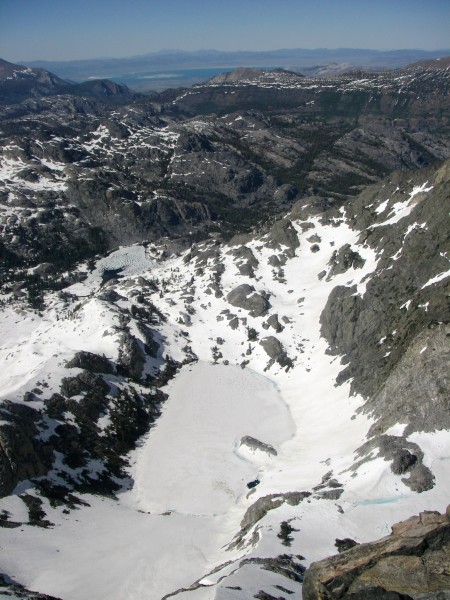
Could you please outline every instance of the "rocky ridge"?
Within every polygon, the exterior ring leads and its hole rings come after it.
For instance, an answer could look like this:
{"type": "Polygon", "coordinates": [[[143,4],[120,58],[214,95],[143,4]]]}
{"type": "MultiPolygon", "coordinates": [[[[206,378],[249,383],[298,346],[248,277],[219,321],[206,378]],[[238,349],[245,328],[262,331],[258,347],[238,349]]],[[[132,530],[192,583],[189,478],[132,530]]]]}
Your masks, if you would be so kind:
{"type": "Polygon", "coordinates": [[[66,94],[83,95],[98,98],[113,98],[120,97],[130,99],[139,96],[125,86],[105,79],[92,80],[79,84],[63,80],[47,70],[40,68],[34,68],[13,64],[0,58],[0,105],[25,101],[32,97],[36,98],[66,94]]]}
{"type": "Polygon", "coordinates": [[[446,514],[429,511],[424,512],[405,521],[393,525],[391,535],[373,543],[358,545],[338,555],[312,565],[306,572],[303,587],[303,600],[309,600],[342,598],[349,599],[377,598],[406,599],[437,599],[444,600],[449,597],[450,589],[449,554],[450,550],[450,508],[446,514]]]}
{"type": "MultiPolygon", "coordinates": [[[[2,230],[1,255],[7,267],[25,263],[29,268],[48,261],[58,269],[121,244],[176,237],[185,241],[219,230],[225,237],[243,231],[247,232],[296,205],[323,210],[342,203],[393,169],[424,167],[449,156],[446,116],[446,71],[413,70],[407,75],[399,74],[370,75],[366,80],[354,74],[332,80],[314,81],[296,76],[307,99],[295,96],[292,107],[284,107],[274,83],[273,103],[268,102],[258,74],[250,98],[242,85],[242,71],[228,78],[237,88],[235,94],[228,94],[227,83],[211,83],[185,92],[145,99],[116,95],[119,103],[112,107],[84,92],[24,100],[2,107],[0,217],[2,230]],[[379,111],[360,96],[358,85],[379,89],[379,111]],[[224,100],[220,119],[210,113],[215,110],[209,99],[212,92],[224,100]],[[419,93],[423,105],[410,106],[408,98],[419,93]],[[188,106],[192,99],[210,107],[198,116],[199,106],[188,106]],[[37,232],[46,232],[46,244],[41,242],[37,232]],[[399,105],[390,102],[390,88],[399,105]]],[[[295,77],[292,73],[275,70],[264,75],[275,81],[295,77]]],[[[24,74],[26,69],[11,65],[8,72],[24,74]]]]}

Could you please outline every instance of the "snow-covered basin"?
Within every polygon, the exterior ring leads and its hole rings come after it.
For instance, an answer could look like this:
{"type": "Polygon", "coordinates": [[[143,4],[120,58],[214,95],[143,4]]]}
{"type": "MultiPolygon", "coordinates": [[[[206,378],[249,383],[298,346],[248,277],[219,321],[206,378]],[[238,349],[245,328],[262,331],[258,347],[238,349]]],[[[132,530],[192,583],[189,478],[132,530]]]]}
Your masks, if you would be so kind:
{"type": "Polygon", "coordinates": [[[80,296],[87,296],[98,288],[102,282],[103,275],[108,271],[116,271],[119,276],[123,277],[136,276],[145,273],[155,265],[155,261],[147,255],[146,248],[142,245],[137,244],[132,246],[124,246],[112,252],[107,256],[97,261],[94,270],[90,273],[84,281],[73,285],[67,289],[72,293],[80,296]]]}
{"type": "MultiPolygon", "coordinates": [[[[140,509],[153,512],[170,510],[185,513],[213,516],[226,512],[239,496],[248,491],[246,484],[257,477],[258,469],[248,453],[244,455],[239,449],[240,439],[247,435],[277,447],[292,436],[294,428],[289,412],[271,381],[252,371],[229,365],[213,365],[204,361],[184,368],[169,388],[170,397],[162,415],[143,446],[136,451],[132,475],[135,483],[129,498],[140,509]]],[[[271,454],[266,454],[267,463],[271,461],[271,454]]]]}
{"type": "MultiPolygon", "coordinates": [[[[248,492],[247,483],[258,476],[265,463],[273,459],[258,451],[253,465],[250,452],[240,455],[239,444],[242,436],[249,435],[277,448],[293,435],[294,429],[289,410],[271,381],[245,368],[200,362],[183,368],[166,389],[169,396],[157,425],[132,455],[131,475],[135,483],[131,490],[119,495],[118,501],[91,496],[85,497],[91,505],[67,516],[61,510],[49,512],[49,517],[56,525],[52,531],[31,527],[3,529],[1,546],[9,549],[1,558],[1,569],[30,588],[69,600],[136,599],[160,600],[164,595],[191,584],[215,566],[211,559],[236,531],[243,509],[238,507],[239,499],[248,492]]],[[[12,496],[4,505],[14,514],[12,496]]]]}

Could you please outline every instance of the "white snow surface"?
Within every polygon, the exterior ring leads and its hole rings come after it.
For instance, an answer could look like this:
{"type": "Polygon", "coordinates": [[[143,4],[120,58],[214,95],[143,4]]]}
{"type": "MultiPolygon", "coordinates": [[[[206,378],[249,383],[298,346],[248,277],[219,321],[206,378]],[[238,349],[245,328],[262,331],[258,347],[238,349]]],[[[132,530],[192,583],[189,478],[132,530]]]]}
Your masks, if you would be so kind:
{"type": "MultiPolygon", "coordinates": [[[[169,398],[156,425],[129,456],[133,489],[119,494],[116,501],[86,495],[82,497],[91,504],[67,515],[46,505],[47,516],[56,526],[47,530],[26,526],[16,529],[2,529],[0,570],[30,588],[69,600],[136,599],[158,600],[183,588],[175,597],[197,600],[233,598],[224,586],[241,586],[245,591],[238,597],[251,599],[263,583],[276,595],[277,582],[294,591],[289,597],[300,599],[301,587],[251,564],[239,569],[239,559],[294,554],[305,555],[305,565],[336,552],[335,538],[350,537],[362,543],[389,534],[391,524],[425,509],[444,511],[449,499],[448,460],[450,456],[450,433],[413,434],[410,439],[420,445],[437,481],[433,489],[417,495],[389,470],[390,464],[378,456],[354,471],[355,451],[365,440],[372,420],[358,411],[364,400],[350,394],[349,382],[336,387],[336,377],[342,368],[339,357],[328,355],[326,342],[320,335],[320,317],[330,292],[337,285],[354,285],[361,296],[378,262],[373,250],[358,242],[358,233],[349,228],[344,217],[337,224],[324,226],[316,216],[308,221],[321,240],[319,252],[312,252],[306,239],[312,233],[294,222],[301,243],[295,257],[286,262],[283,279],[267,261],[275,252],[256,239],[248,245],[259,262],[254,280],[240,275],[233,256],[225,246],[221,251],[223,297],[208,293],[211,272],[196,274],[194,261],[185,262],[182,255],[159,263],[148,257],[142,247],[123,248],[99,262],[86,281],[70,290],[80,295],[80,308],[73,314],[62,314],[56,296],[42,317],[30,313],[18,314],[8,307],[0,314],[2,331],[0,387],[2,397],[19,400],[24,390],[51,371],[54,390],[64,373],[63,362],[77,350],[88,350],[114,358],[117,354],[117,307],[96,298],[104,270],[122,268],[123,278],[115,288],[125,299],[120,306],[126,306],[133,291],[139,290],[138,275],[165,282],[164,293],[151,298],[168,320],[157,327],[164,342],[163,353],[182,361],[186,342],[198,357],[198,363],[184,366],[166,389],[169,398]],[[229,548],[245,513],[259,497],[311,490],[330,472],[345,488],[339,500],[323,500],[314,495],[295,507],[284,503],[257,522],[257,537],[251,529],[242,548],[229,548]],[[243,282],[270,293],[271,314],[277,314],[285,329],[278,333],[262,327],[267,317],[256,318],[228,304],[226,295],[243,282]],[[317,277],[327,266],[334,250],[349,242],[365,261],[364,268],[350,270],[329,280],[317,277]],[[248,341],[247,326],[256,329],[260,339],[275,334],[294,363],[290,370],[269,364],[269,358],[258,342],[248,341]],[[240,449],[240,440],[247,435],[276,448],[276,455],[240,449]],[[297,531],[288,550],[277,537],[280,521],[289,521],[297,531]],[[238,329],[230,329],[225,309],[239,317],[238,329]],[[191,307],[191,325],[180,325],[179,319],[191,307]],[[212,364],[214,345],[224,355],[219,364],[212,364]],[[247,483],[257,478],[261,483],[249,491],[247,483]],[[238,365],[248,360],[245,370],[238,365]]],[[[397,221],[412,210],[413,192],[406,202],[392,207],[394,214],[383,226],[397,221]]],[[[1,508],[22,519],[20,504],[14,495],[0,501],[1,508]]],[[[405,426],[400,423],[388,432],[401,435],[405,426]]]]}
{"type": "Polygon", "coordinates": [[[135,483],[130,494],[130,502],[140,509],[153,513],[168,511],[208,517],[226,514],[229,510],[247,490],[246,483],[256,478],[259,470],[238,450],[241,437],[248,435],[276,447],[286,441],[294,433],[294,425],[289,412],[271,381],[251,371],[235,366],[212,365],[203,361],[191,366],[185,367],[169,388],[170,399],[162,416],[142,447],[134,453],[134,465],[131,472],[135,483]]]}

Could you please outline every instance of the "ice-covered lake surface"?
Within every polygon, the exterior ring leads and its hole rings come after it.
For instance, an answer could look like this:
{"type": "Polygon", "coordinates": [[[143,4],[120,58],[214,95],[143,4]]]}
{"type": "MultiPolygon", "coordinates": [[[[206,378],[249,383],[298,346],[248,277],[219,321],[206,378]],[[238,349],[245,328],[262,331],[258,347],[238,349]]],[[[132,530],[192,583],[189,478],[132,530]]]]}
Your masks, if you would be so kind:
{"type": "MultiPolygon", "coordinates": [[[[215,517],[226,514],[242,495],[249,491],[246,484],[257,478],[259,469],[265,468],[258,455],[253,462],[251,454],[239,448],[241,439],[248,435],[277,449],[294,434],[294,425],[287,407],[274,384],[268,379],[252,371],[235,366],[201,362],[183,368],[170,386],[170,396],[163,413],[147,440],[135,453],[135,464],[132,470],[134,485],[129,495],[138,508],[152,513],[170,511],[187,514],[215,517]]],[[[271,463],[273,456],[267,452],[265,463],[271,463]]]]}
{"type": "Polygon", "coordinates": [[[51,514],[59,517],[51,536],[38,528],[26,528],[19,537],[11,530],[2,530],[2,536],[9,549],[8,556],[2,558],[2,566],[11,576],[35,589],[69,600],[79,600],[107,598],[111,600],[157,599],[200,578],[215,566],[218,551],[235,533],[243,513],[241,499],[251,492],[246,484],[258,477],[273,459],[269,453],[239,450],[241,438],[248,435],[277,449],[294,434],[294,425],[288,409],[274,384],[264,376],[240,367],[199,362],[183,368],[167,388],[168,398],[162,415],[151,433],[132,454],[130,474],[134,481],[133,489],[118,496],[117,502],[92,496],[85,496],[91,506],[79,509],[76,520],[67,518],[61,510],[51,514]]]}
{"type": "Polygon", "coordinates": [[[96,262],[95,267],[87,276],[83,282],[75,284],[68,289],[71,293],[81,296],[79,297],[87,296],[97,289],[105,280],[105,274],[107,279],[115,275],[122,277],[128,277],[142,274],[153,267],[155,262],[149,255],[143,245],[137,244],[137,245],[121,247],[96,262]]]}

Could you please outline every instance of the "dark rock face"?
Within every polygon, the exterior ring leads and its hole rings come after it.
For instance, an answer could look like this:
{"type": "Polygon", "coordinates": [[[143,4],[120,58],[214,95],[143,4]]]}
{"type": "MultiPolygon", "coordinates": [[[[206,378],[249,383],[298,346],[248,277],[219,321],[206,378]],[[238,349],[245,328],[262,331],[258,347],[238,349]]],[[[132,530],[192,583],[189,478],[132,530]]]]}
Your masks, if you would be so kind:
{"type": "Polygon", "coordinates": [[[251,278],[255,277],[254,270],[259,264],[253,253],[250,249],[245,246],[241,246],[231,251],[231,252],[236,258],[237,265],[239,270],[240,274],[251,278]]]}
{"type": "Polygon", "coordinates": [[[231,547],[238,547],[243,544],[243,539],[256,523],[265,517],[268,512],[279,507],[285,502],[291,506],[296,506],[301,503],[304,499],[310,496],[310,492],[290,492],[282,494],[273,494],[259,498],[247,510],[240,524],[241,528],[240,532],[235,537],[235,539],[231,547]]]}
{"type": "Polygon", "coordinates": [[[284,367],[288,367],[292,366],[292,362],[289,358],[283,346],[279,340],[273,336],[268,336],[260,341],[261,345],[267,354],[271,359],[272,363],[277,362],[280,366],[284,367]]]}
{"type": "Polygon", "coordinates": [[[138,340],[128,332],[124,332],[122,336],[118,363],[121,369],[133,379],[139,380],[142,375],[142,373],[146,358],[144,349],[138,340]]]}
{"type": "Polygon", "coordinates": [[[271,327],[278,333],[280,333],[284,328],[280,323],[278,319],[278,315],[276,314],[271,314],[267,320],[267,327],[271,327]]]}
{"type": "Polygon", "coordinates": [[[291,222],[285,218],[276,222],[269,233],[267,243],[266,242],[267,247],[275,249],[280,249],[284,250],[287,256],[291,258],[295,255],[295,251],[300,245],[297,233],[291,222]]]}
{"type": "Polygon", "coordinates": [[[393,526],[391,535],[373,543],[361,544],[330,558],[312,564],[305,574],[303,586],[303,600],[363,599],[367,598],[392,600],[446,598],[450,587],[449,557],[450,547],[450,509],[446,514],[427,511],[393,526]]]}
{"type": "Polygon", "coordinates": [[[0,497],[8,495],[21,480],[40,476],[46,474],[50,465],[50,454],[45,445],[40,444],[35,440],[38,433],[36,424],[42,418],[39,412],[30,407],[9,402],[4,402],[0,410],[0,418],[8,423],[0,425],[0,497]]]}
{"type": "Polygon", "coordinates": [[[408,424],[408,431],[431,430],[449,427],[448,380],[448,322],[449,314],[447,300],[448,278],[429,284],[433,276],[448,270],[448,261],[443,262],[442,249],[449,246],[449,232],[445,222],[450,190],[449,164],[445,163],[441,168],[414,174],[406,182],[403,175],[396,174],[384,189],[378,186],[368,190],[348,210],[354,215],[354,225],[365,231],[365,242],[376,248],[379,258],[376,271],[369,276],[365,293],[359,296],[355,287],[339,286],[333,289],[321,317],[321,333],[328,340],[332,353],[346,355],[347,367],[339,374],[338,383],[352,377],[352,389],[368,399],[365,409],[376,417],[377,422],[371,429],[371,435],[381,433],[390,426],[400,421],[408,424]],[[423,185],[428,177],[430,190],[418,196],[411,214],[388,227],[381,226],[390,210],[389,205],[379,216],[369,208],[378,199],[390,198],[391,206],[395,201],[395,190],[401,184],[406,191],[416,185],[423,185]]]}
{"type": "Polygon", "coordinates": [[[374,397],[370,405],[370,409],[377,418],[377,423],[372,426],[369,434],[375,434],[390,426],[400,413],[404,417],[407,410],[411,415],[403,422],[409,423],[403,435],[407,436],[410,431],[430,431],[449,427],[449,402],[448,391],[450,384],[447,366],[450,359],[449,343],[450,335],[450,326],[443,324],[430,324],[429,328],[424,329],[414,339],[405,353],[391,372],[389,377],[374,397]],[[416,377],[419,372],[421,377],[416,377]]]}
{"type": "Polygon", "coordinates": [[[346,539],[336,539],[335,544],[336,548],[337,548],[339,553],[343,552],[357,545],[357,542],[349,538],[344,538],[346,539]]]}
{"type": "Polygon", "coordinates": [[[70,397],[75,396],[88,391],[100,394],[105,396],[109,391],[109,385],[99,376],[89,371],[83,371],[76,376],[62,379],[61,388],[61,393],[70,398],[70,397]]]}
{"type": "Polygon", "coordinates": [[[334,275],[346,272],[349,268],[360,268],[364,265],[364,261],[358,253],[353,250],[349,244],[346,244],[338,250],[334,252],[329,264],[330,264],[331,268],[326,280],[330,280],[334,275]]]}
{"type": "Polygon", "coordinates": [[[417,457],[413,454],[411,454],[407,449],[401,449],[396,452],[393,461],[391,465],[391,469],[393,473],[398,475],[403,474],[409,470],[417,461],[417,457]]]}
{"type": "Polygon", "coordinates": [[[247,284],[241,284],[227,295],[227,301],[233,306],[241,308],[249,312],[252,317],[259,317],[266,313],[270,306],[269,301],[262,295],[257,293],[254,287],[247,284]]]}
{"type": "Polygon", "coordinates": [[[248,447],[253,450],[259,450],[265,452],[270,455],[274,456],[278,455],[276,449],[271,445],[263,442],[251,436],[244,436],[240,441],[240,446],[244,445],[248,447]]]}
{"type": "Polygon", "coordinates": [[[434,485],[434,476],[430,468],[423,464],[423,452],[418,445],[406,439],[405,436],[394,436],[383,434],[385,435],[375,436],[358,449],[357,455],[365,458],[357,462],[354,468],[358,468],[362,464],[370,459],[371,453],[376,447],[378,450],[378,455],[391,462],[391,471],[397,475],[403,475],[407,473],[408,477],[403,477],[402,481],[405,485],[409,486],[411,490],[419,493],[431,489],[434,485]]]}
{"type": "Polygon", "coordinates": [[[66,364],[66,368],[80,368],[95,373],[113,374],[114,370],[111,364],[106,357],[97,355],[93,353],[85,351],[81,351],[76,353],[74,357],[66,364]]]}

